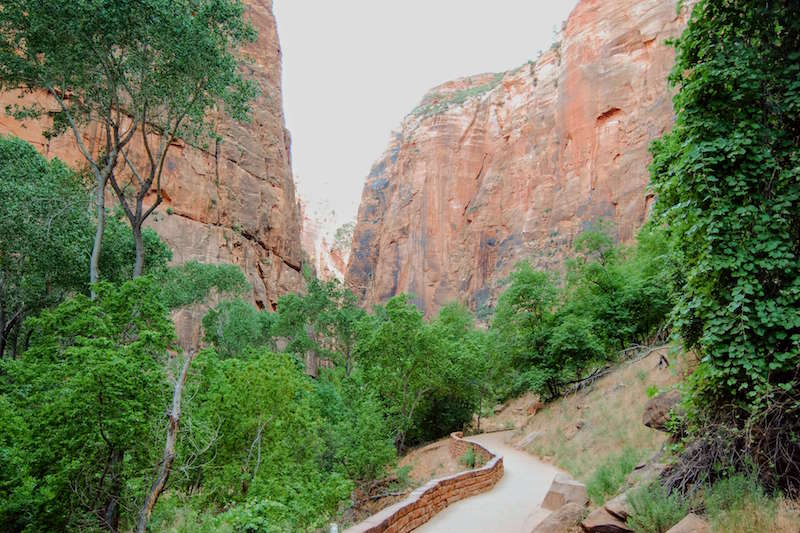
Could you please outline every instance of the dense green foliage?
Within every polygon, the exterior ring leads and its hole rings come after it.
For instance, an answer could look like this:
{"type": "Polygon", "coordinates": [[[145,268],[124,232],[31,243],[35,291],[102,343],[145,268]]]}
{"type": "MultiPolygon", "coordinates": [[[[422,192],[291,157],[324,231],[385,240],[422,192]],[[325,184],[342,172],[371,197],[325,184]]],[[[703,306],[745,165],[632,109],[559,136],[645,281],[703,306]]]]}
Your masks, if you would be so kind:
{"type": "Polygon", "coordinates": [[[677,57],[669,82],[678,90],[674,100],[676,115],[675,129],[653,144],[652,182],[657,195],[653,223],[662,226],[668,247],[667,272],[675,298],[674,325],[686,348],[694,349],[702,361],[689,379],[686,402],[688,416],[679,432],[685,444],[662,480],[668,490],[691,494],[737,473],[755,477],[769,490],[780,489],[793,496],[800,494],[800,399],[798,385],[800,356],[800,22],[795,1],[700,1],[694,6],[688,26],[676,43],[677,57]]]}
{"type": "Polygon", "coordinates": [[[486,394],[485,383],[490,365],[489,356],[483,349],[485,342],[484,335],[474,329],[473,317],[462,305],[453,304],[443,307],[438,316],[426,323],[421,312],[402,294],[389,300],[385,306],[376,307],[375,312],[360,323],[359,340],[356,345],[357,361],[364,370],[366,381],[380,396],[394,432],[396,446],[401,452],[406,446],[435,439],[447,433],[462,429],[479,406],[482,394],[486,394]]]}
{"type": "MultiPolygon", "coordinates": [[[[27,333],[24,329],[25,318],[61,301],[71,293],[88,293],[89,288],[85,274],[88,268],[94,223],[87,208],[89,195],[83,178],[56,159],[49,162],[30,145],[16,138],[0,136],[0,218],[3,222],[0,226],[0,358],[7,350],[16,355],[24,344],[27,333]]],[[[100,260],[104,280],[115,282],[129,279],[134,246],[132,236],[115,216],[108,221],[104,248],[100,260]]],[[[144,230],[143,237],[148,254],[145,272],[162,271],[172,254],[152,230],[144,230]]]]}
{"type": "Polygon", "coordinates": [[[0,393],[7,408],[9,431],[18,437],[4,444],[1,455],[12,467],[2,471],[0,521],[11,530],[48,531],[90,527],[103,524],[116,529],[122,509],[134,508],[153,466],[157,449],[153,424],[161,418],[168,400],[167,350],[173,342],[174,331],[165,306],[158,300],[158,289],[148,277],[115,286],[100,284],[94,302],[81,294],[29,321],[31,333],[30,346],[19,359],[3,362],[0,393]]]}
{"type": "Polygon", "coordinates": [[[693,377],[695,398],[700,402],[721,405],[733,402],[743,407],[762,402],[772,386],[794,388],[800,359],[800,143],[800,27],[796,2],[786,0],[770,2],[734,0],[722,2],[702,1],[694,8],[689,26],[677,42],[677,58],[670,80],[679,90],[675,98],[676,120],[674,130],[653,145],[652,179],[657,196],[655,217],[666,229],[672,256],[677,302],[674,322],[687,347],[697,349],[703,363],[693,377]]]}
{"type": "Polygon", "coordinates": [[[156,277],[162,291],[161,297],[166,305],[171,309],[182,307],[203,301],[213,289],[219,295],[240,295],[248,291],[249,285],[245,276],[239,267],[229,264],[205,264],[190,260],[182,265],[166,269],[158,273],[156,277]]]}
{"type": "Polygon", "coordinates": [[[211,350],[200,354],[194,366],[200,377],[193,382],[187,407],[187,414],[195,430],[187,434],[182,448],[186,487],[203,487],[199,498],[220,508],[231,508],[234,503],[245,503],[244,510],[232,514],[233,523],[246,522],[255,507],[264,511],[256,519],[268,530],[296,530],[320,525],[342,499],[348,496],[351,486],[338,470],[321,468],[326,444],[321,436],[324,419],[315,407],[315,392],[311,382],[288,356],[261,350],[246,350],[240,357],[221,359],[211,350]]]}
{"type": "MultiPolygon", "coordinates": [[[[665,251],[658,234],[649,226],[640,232],[637,246],[631,249],[614,246],[607,227],[601,223],[598,228],[589,230],[578,236],[574,242],[576,257],[568,261],[565,279],[560,284],[553,274],[534,270],[528,262],[519,263],[510,277],[508,286],[499,299],[490,332],[497,350],[510,354],[509,369],[515,375],[513,392],[533,390],[546,399],[558,397],[568,383],[582,378],[591,365],[615,361],[619,351],[632,344],[645,342],[664,326],[672,305],[671,296],[660,268],[665,251]]],[[[499,376],[505,375],[500,368],[499,376]]]]}

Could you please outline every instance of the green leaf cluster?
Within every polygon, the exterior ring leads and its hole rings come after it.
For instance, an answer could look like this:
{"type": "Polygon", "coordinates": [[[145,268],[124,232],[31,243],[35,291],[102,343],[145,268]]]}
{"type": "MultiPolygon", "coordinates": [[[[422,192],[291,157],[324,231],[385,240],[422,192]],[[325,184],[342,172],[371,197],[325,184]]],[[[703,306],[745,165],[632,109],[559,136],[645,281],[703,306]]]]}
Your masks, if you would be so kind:
{"type": "Polygon", "coordinates": [[[0,402],[4,407],[4,432],[0,454],[5,467],[0,474],[0,520],[9,530],[46,531],[114,526],[133,517],[122,510],[135,508],[148,481],[160,447],[155,432],[170,398],[166,367],[175,333],[166,308],[158,298],[159,291],[150,278],[145,277],[116,286],[101,282],[94,302],[81,294],[29,321],[31,344],[19,359],[3,361],[0,376],[0,402]]]}
{"type": "Polygon", "coordinates": [[[192,364],[197,376],[192,382],[185,414],[197,430],[185,433],[181,444],[182,486],[188,491],[195,486],[202,486],[201,501],[219,508],[233,508],[226,518],[240,531],[263,530],[249,525],[253,520],[269,530],[300,530],[320,526],[350,492],[352,485],[339,471],[323,467],[324,442],[322,435],[324,419],[316,408],[316,395],[311,381],[288,355],[273,353],[263,349],[250,349],[236,357],[222,359],[210,350],[202,352],[192,364]]]}
{"type": "MultiPolygon", "coordinates": [[[[17,138],[0,136],[0,218],[3,222],[0,226],[0,358],[6,353],[17,354],[24,348],[27,332],[24,320],[74,294],[88,294],[89,289],[86,277],[95,223],[89,212],[89,194],[84,178],[57,159],[49,161],[37,152],[33,146],[17,138]]],[[[103,251],[100,260],[104,280],[118,283],[129,278],[134,246],[130,233],[117,217],[108,219],[103,251]]],[[[148,259],[145,265],[145,272],[159,272],[166,268],[171,252],[152,230],[145,230],[143,234],[148,259]]]]}
{"type": "Polygon", "coordinates": [[[677,59],[669,81],[678,89],[674,100],[676,118],[675,129],[653,144],[652,183],[657,196],[654,217],[664,227],[669,244],[677,297],[675,324],[686,346],[697,351],[702,360],[701,368],[692,376],[696,402],[707,406],[733,404],[746,409],[758,404],[771,387],[794,388],[800,356],[800,150],[800,22],[795,1],[758,2],[733,0],[724,2],[700,1],[694,8],[687,29],[676,42],[677,59]]]}

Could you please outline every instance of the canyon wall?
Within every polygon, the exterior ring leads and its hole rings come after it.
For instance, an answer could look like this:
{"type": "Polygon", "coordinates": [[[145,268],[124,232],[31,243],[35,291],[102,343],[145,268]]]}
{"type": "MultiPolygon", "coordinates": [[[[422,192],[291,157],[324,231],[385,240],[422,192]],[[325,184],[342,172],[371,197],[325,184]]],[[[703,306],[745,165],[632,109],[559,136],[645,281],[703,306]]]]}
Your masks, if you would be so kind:
{"type": "MultiPolygon", "coordinates": [[[[271,0],[245,0],[247,18],[258,31],[258,41],[248,45],[244,52],[251,60],[247,75],[258,83],[262,94],[253,102],[250,122],[244,125],[231,120],[221,120],[218,128],[223,140],[204,149],[180,143],[172,147],[167,158],[163,179],[164,202],[148,222],[173,250],[175,264],[193,260],[215,263],[233,263],[242,267],[253,286],[252,300],[261,308],[274,308],[279,295],[302,288],[300,232],[301,225],[291,170],[289,134],[284,125],[281,89],[281,53],[271,0]]],[[[41,135],[47,124],[35,121],[20,123],[0,112],[0,133],[15,135],[29,141],[49,157],[56,156],[76,167],[84,167],[85,163],[70,132],[50,141],[41,135]]],[[[199,333],[198,310],[185,310],[177,326],[183,340],[189,337],[191,345],[199,333]]],[[[94,150],[101,146],[101,134],[97,125],[89,125],[84,132],[85,142],[94,150]]],[[[18,93],[0,94],[0,108],[20,102],[18,93]]],[[[54,106],[42,95],[25,95],[26,101],[37,99],[45,108],[54,106]]]]}
{"type": "Polygon", "coordinates": [[[650,141],[668,130],[673,121],[672,101],[666,82],[675,53],[664,41],[680,34],[688,16],[686,6],[679,15],[674,0],[581,0],[568,18],[556,43],[538,59],[506,73],[478,75],[452,81],[432,89],[405,119],[365,181],[345,282],[367,305],[382,302],[399,292],[414,294],[417,304],[429,314],[448,301],[461,300],[483,315],[491,308],[501,287],[516,262],[527,258],[540,268],[559,268],[575,236],[601,218],[613,222],[618,240],[629,241],[646,218],[652,197],[647,191],[650,141]]]}
{"type": "Polygon", "coordinates": [[[347,229],[352,227],[352,223],[337,227],[336,217],[333,211],[318,206],[310,205],[300,196],[298,200],[302,222],[301,241],[307,263],[319,279],[326,281],[334,279],[344,282],[344,274],[349,257],[351,241],[351,234],[347,234],[347,229]]]}

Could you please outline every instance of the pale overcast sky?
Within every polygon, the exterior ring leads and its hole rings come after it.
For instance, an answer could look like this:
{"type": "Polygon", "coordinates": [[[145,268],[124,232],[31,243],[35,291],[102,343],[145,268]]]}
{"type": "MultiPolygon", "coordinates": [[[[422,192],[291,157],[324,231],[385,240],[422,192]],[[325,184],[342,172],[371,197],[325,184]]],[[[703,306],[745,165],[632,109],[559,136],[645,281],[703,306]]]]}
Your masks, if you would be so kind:
{"type": "Polygon", "coordinates": [[[326,203],[336,210],[338,224],[355,218],[364,178],[387,145],[391,131],[398,129],[403,118],[433,86],[454,78],[485,72],[498,72],[516,68],[550,46],[555,32],[578,1],[569,0],[273,0],[283,55],[283,96],[287,125],[292,135],[293,167],[300,194],[317,206],[326,203]]]}

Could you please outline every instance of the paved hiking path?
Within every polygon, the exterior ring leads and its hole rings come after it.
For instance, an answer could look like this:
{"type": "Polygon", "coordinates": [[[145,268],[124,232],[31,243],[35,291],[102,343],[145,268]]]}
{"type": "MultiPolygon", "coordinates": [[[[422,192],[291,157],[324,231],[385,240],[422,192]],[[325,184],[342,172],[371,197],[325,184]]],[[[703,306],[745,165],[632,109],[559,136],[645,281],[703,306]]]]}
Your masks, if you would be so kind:
{"type": "Polygon", "coordinates": [[[511,433],[505,431],[466,438],[482,445],[494,452],[503,455],[504,467],[504,474],[502,478],[492,490],[455,503],[443,510],[415,531],[422,533],[448,533],[452,532],[467,533],[530,533],[535,525],[544,519],[549,513],[540,506],[558,469],[506,444],[506,439],[510,438],[511,433]]]}

